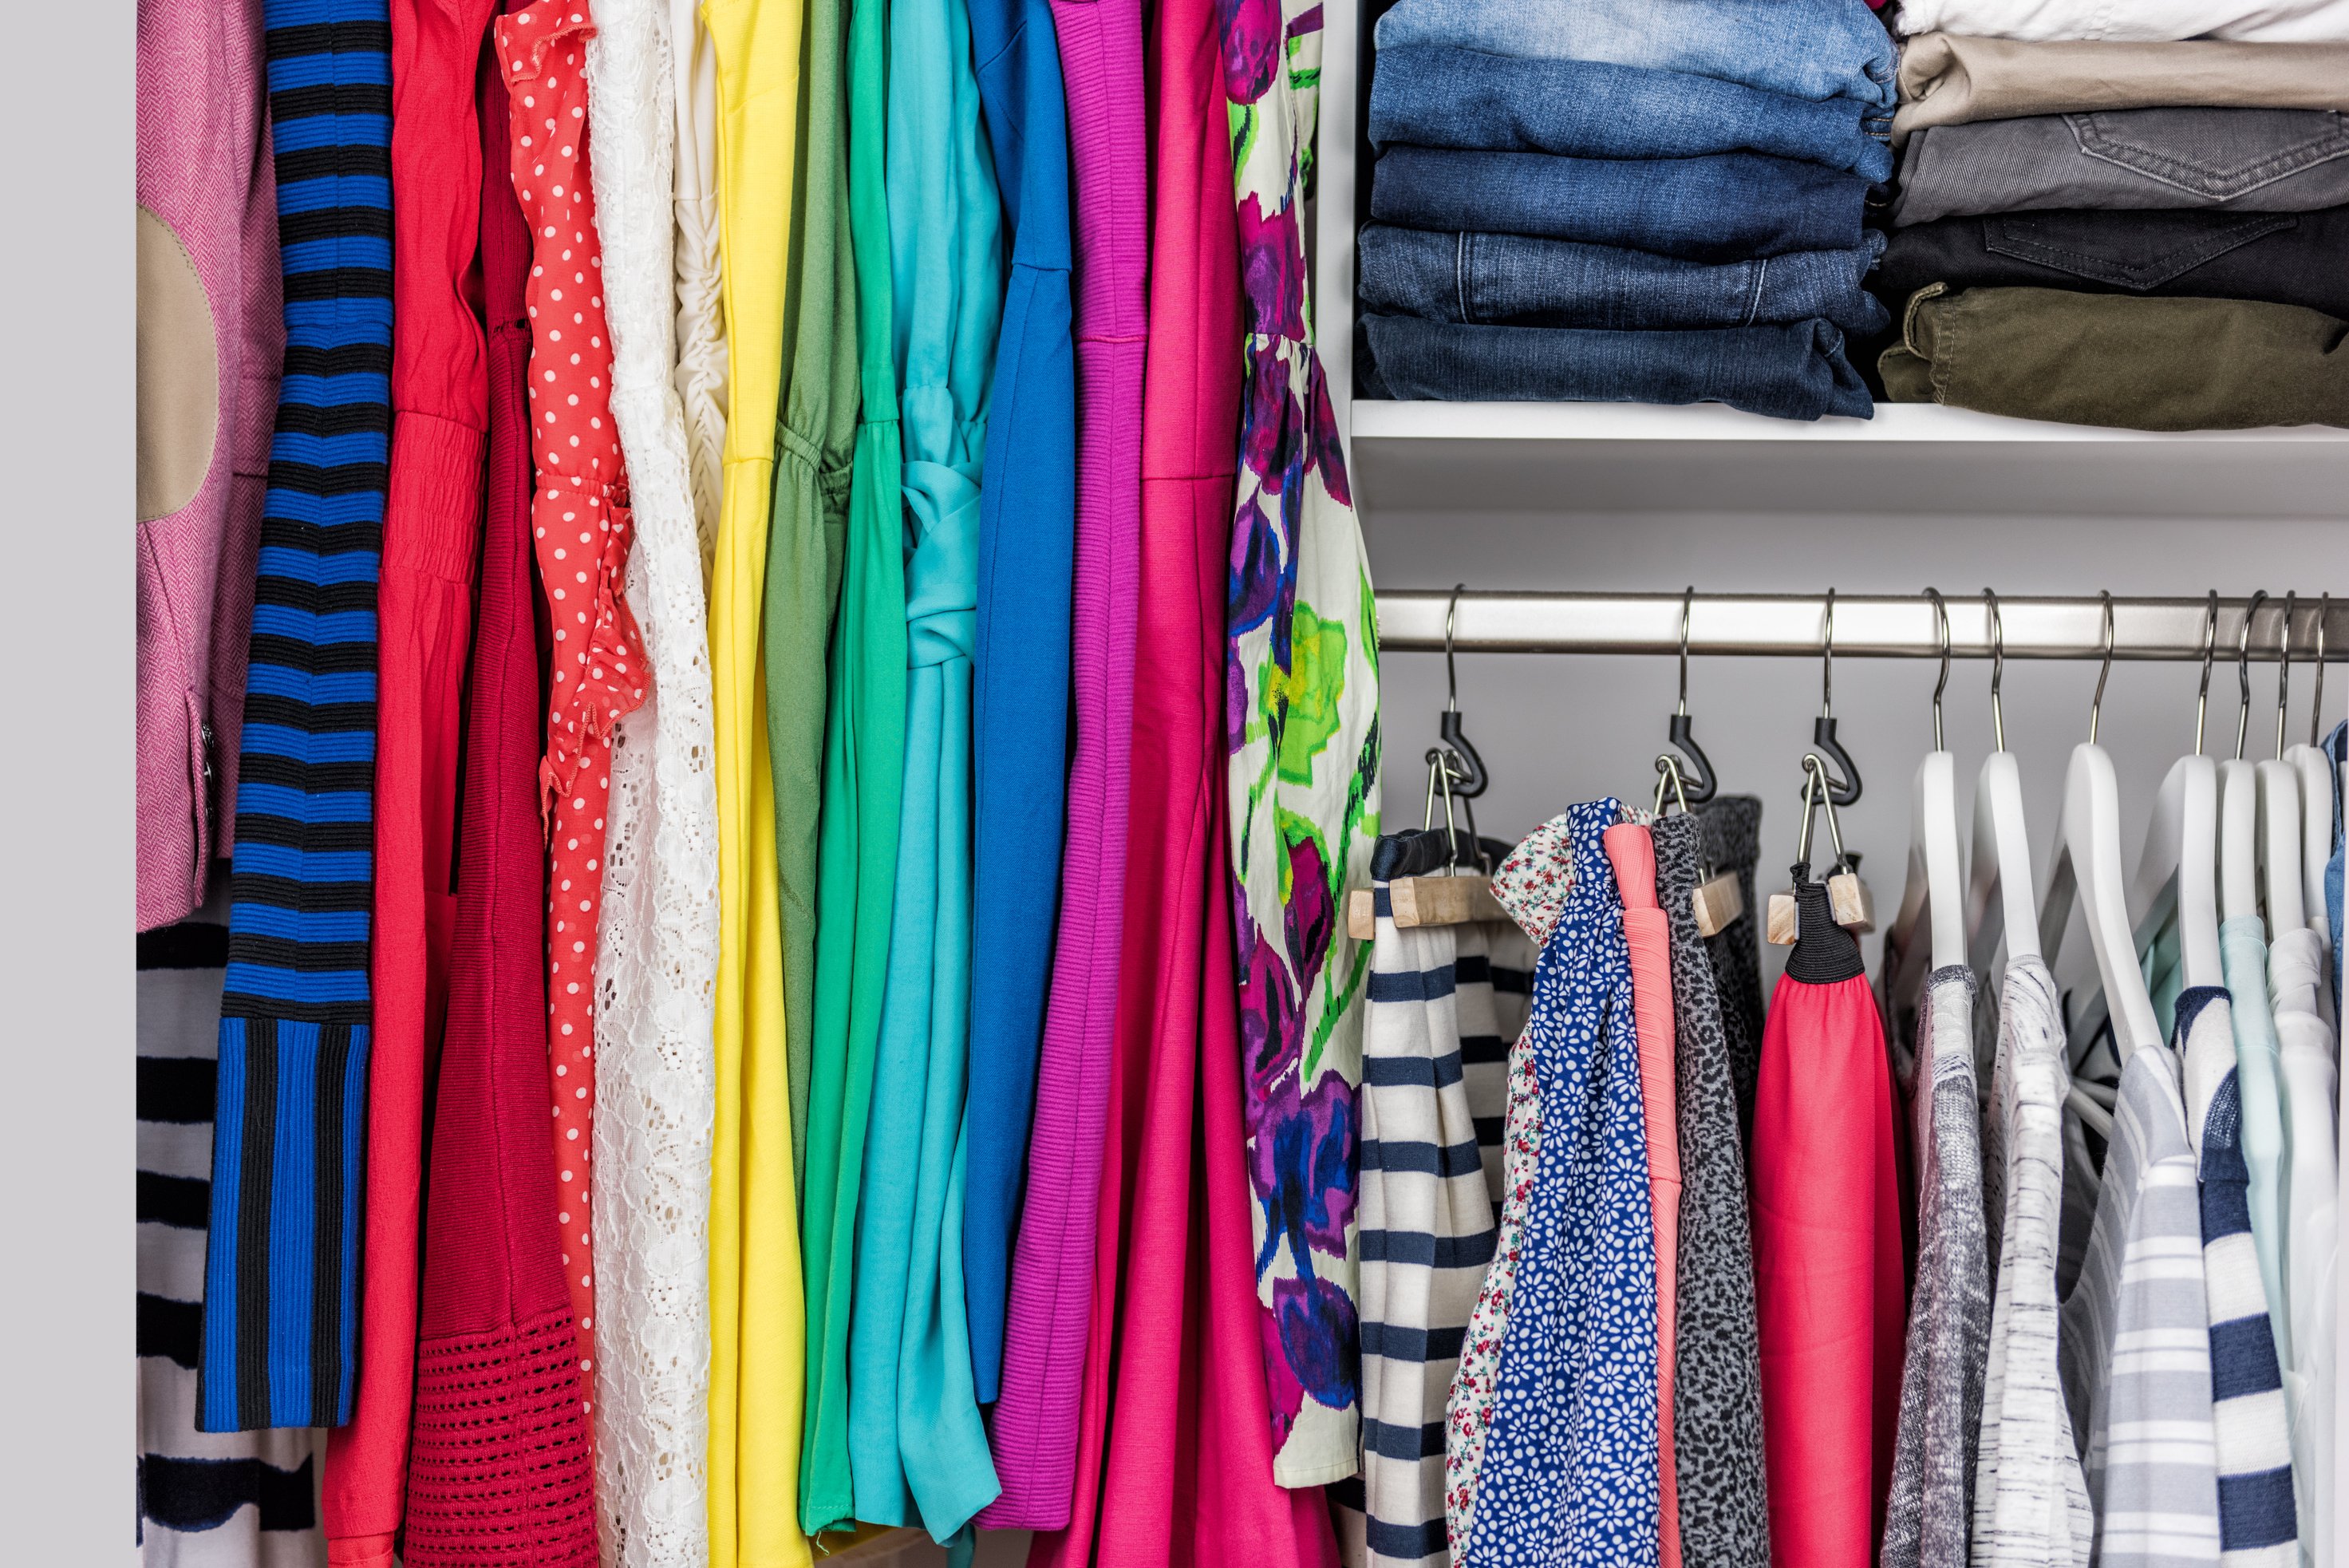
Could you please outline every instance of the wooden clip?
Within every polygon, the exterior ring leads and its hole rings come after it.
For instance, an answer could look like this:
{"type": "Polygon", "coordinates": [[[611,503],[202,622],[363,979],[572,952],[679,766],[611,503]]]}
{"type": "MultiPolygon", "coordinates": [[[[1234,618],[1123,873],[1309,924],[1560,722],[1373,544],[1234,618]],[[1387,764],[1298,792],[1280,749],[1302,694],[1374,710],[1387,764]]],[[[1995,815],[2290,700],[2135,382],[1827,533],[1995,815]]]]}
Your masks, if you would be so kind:
{"type": "MultiPolygon", "coordinates": [[[[1831,916],[1839,926],[1859,934],[1874,929],[1872,898],[1865,883],[1853,872],[1839,872],[1826,878],[1831,916]]],[[[1799,919],[1795,895],[1790,890],[1771,895],[1767,906],[1766,940],[1773,945],[1792,946],[1799,936],[1799,919]]]]}
{"type": "Polygon", "coordinates": [[[1725,873],[1703,882],[1692,894],[1693,915],[1700,937],[1710,938],[1723,930],[1744,912],[1741,888],[1735,873],[1725,873]]]}
{"type": "MultiPolygon", "coordinates": [[[[1489,878],[1480,874],[1464,873],[1399,878],[1388,884],[1394,921],[1401,928],[1459,925],[1481,921],[1505,921],[1510,919],[1492,892],[1489,878]]],[[[1354,940],[1371,940],[1375,930],[1374,893],[1371,888],[1351,890],[1348,899],[1348,931],[1354,940]]]]}

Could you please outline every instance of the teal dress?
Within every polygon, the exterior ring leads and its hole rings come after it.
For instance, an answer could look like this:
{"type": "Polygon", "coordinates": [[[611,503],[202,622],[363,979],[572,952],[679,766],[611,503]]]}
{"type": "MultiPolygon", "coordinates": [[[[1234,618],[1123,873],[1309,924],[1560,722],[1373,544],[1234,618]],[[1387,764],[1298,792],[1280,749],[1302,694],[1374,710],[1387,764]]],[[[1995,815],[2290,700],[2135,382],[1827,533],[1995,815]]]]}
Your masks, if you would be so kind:
{"type": "Polygon", "coordinates": [[[984,137],[965,0],[895,0],[890,13],[886,179],[905,514],[907,671],[903,784],[890,955],[867,1137],[850,1364],[849,1444],[857,1518],[880,1524],[919,1521],[941,1542],[957,1534],[1000,1490],[977,1401],[964,1298],[962,1255],[972,916],[971,714],[982,452],[1003,286],[999,196],[984,137]]]}

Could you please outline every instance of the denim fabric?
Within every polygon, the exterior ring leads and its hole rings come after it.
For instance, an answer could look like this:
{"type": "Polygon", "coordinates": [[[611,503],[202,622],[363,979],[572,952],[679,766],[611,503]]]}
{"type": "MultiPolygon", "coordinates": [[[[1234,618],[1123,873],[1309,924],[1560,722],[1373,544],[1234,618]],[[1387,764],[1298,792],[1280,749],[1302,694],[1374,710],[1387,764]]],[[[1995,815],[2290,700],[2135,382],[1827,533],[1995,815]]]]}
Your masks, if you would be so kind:
{"type": "Polygon", "coordinates": [[[1622,246],[1700,260],[1735,260],[1801,250],[1852,249],[1860,246],[1867,180],[1810,163],[1740,152],[1680,159],[1601,160],[1538,153],[1459,151],[1403,146],[1389,149],[1378,161],[1372,182],[1371,216],[1415,228],[1510,233],[1622,246]]]}
{"type": "Polygon", "coordinates": [[[2301,212],[2349,203],[2349,120],[2337,111],[2253,109],[2161,108],[2033,117],[1932,128],[1909,138],[1891,220],[1899,225],[1966,214],[2062,208],[2136,209],[2228,208],[2234,211],[2301,212]]]}
{"type": "Polygon", "coordinates": [[[1881,182],[1890,175],[1889,120],[1877,106],[1848,99],[1812,100],[1687,73],[1574,60],[1527,59],[1443,46],[1410,46],[1380,52],[1371,98],[1368,131],[1374,146],[1395,144],[1621,158],[1679,158],[1745,150],[1814,162],[1881,182]]]}
{"type": "Polygon", "coordinates": [[[1885,296],[1899,302],[1928,284],[1942,281],[1954,289],[1990,286],[2041,286],[2085,292],[2239,299],[2298,306],[2349,320],[2349,205],[2310,213],[2261,213],[2224,211],[2126,212],[2064,210],[1947,219],[1901,229],[1894,234],[1873,281],[1885,296]]]}
{"type": "Polygon", "coordinates": [[[1378,22],[1374,36],[1381,51],[1413,44],[1443,44],[1532,58],[1577,59],[1690,72],[1813,99],[1854,97],[1890,109],[1895,101],[1895,51],[1890,36],[1862,0],[1576,0],[1571,4],[1525,5],[1522,0],[1402,0],[1378,22]]]}
{"type": "Polygon", "coordinates": [[[1937,284],[1919,292],[1904,312],[1903,340],[1884,352],[1879,366],[1889,400],[1937,402],[2002,414],[2082,424],[2158,431],[2260,428],[2315,423],[2349,428],[2349,323],[2297,306],[2230,300],[2118,297],[2027,287],[1971,289],[1952,296],[1937,284]]]}
{"type": "Polygon", "coordinates": [[[1381,381],[1396,398],[1454,400],[1611,401],[1674,404],[1713,401],[1774,417],[1810,421],[1829,413],[1868,419],[1874,407],[1866,386],[1846,357],[1843,333],[1825,320],[1728,328],[1670,331],[1621,331],[1449,324],[1397,317],[1366,317],[1367,338],[1381,381]]]}
{"type": "Polygon", "coordinates": [[[1868,231],[1864,245],[1850,250],[1794,253],[1722,264],[1692,262],[1639,251],[1510,234],[1428,232],[1371,223],[1360,235],[1360,304],[1368,310],[1458,323],[1630,330],[1744,326],[1825,317],[1857,336],[1883,331],[1890,318],[1861,283],[1886,243],[1881,232],[1868,231]]]}

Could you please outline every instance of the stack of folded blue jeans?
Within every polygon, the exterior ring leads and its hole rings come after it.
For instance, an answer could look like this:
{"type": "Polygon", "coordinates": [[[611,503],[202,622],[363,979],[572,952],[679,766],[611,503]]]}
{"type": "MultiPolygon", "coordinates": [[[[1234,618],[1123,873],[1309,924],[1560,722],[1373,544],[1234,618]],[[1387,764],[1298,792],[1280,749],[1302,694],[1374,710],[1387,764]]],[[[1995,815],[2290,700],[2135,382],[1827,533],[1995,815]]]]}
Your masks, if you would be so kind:
{"type": "Polygon", "coordinates": [[[1780,418],[1868,417],[1873,401],[1845,352],[1845,336],[1881,332],[1889,318],[1862,284],[1884,242],[1862,224],[1871,190],[1889,178],[1896,62],[1890,38],[1863,0],[1599,0],[1527,6],[1512,0],[1402,0],[1380,20],[1368,127],[1376,153],[1369,222],[1359,235],[1359,306],[1369,361],[1365,390],[1404,399],[1719,402],[1780,418]]]}

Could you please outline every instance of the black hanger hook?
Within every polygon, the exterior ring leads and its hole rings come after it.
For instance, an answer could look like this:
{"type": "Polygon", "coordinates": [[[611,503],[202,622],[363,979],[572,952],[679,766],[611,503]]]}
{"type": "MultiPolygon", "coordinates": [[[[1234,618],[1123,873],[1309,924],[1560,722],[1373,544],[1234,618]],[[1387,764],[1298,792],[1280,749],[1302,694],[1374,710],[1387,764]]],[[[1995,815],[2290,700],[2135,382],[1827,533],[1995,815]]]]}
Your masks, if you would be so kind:
{"type": "Polygon", "coordinates": [[[1688,712],[1687,695],[1692,612],[1694,589],[1692,584],[1684,589],[1680,625],[1678,702],[1668,726],[1670,743],[1684,757],[1686,764],[1676,769],[1676,789],[1684,805],[1709,803],[1718,792],[1718,780],[1706,754],[1692,737],[1692,720],[1688,712]]]}
{"type": "Polygon", "coordinates": [[[1440,735],[1463,765],[1463,774],[1453,781],[1453,793],[1458,799],[1472,800],[1483,794],[1489,783],[1489,774],[1475,748],[1465,737],[1457,701],[1457,687],[1454,644],[1457,602],[1466,585],[1457,583],[1447,604],[1444,637],[1447,684],[1447,703],[1439,722],[1440,735]]]}
{"type": "Polygon", "coordinates": [[[1831,587],[1826,592],[1823,634],[1823,691],[1821,712],[1815,718],[1813,749],[1826,762],[1833,762],[1836,773],[1822,772],[1827,799],[1837,805],[1849,806],[1860,797],[1863,782],[1854,762],[1837,739],[1837,722],[1832,711],[1832,672],[1834,651],[1834,610],[1836,592],[1831,587]]]}

